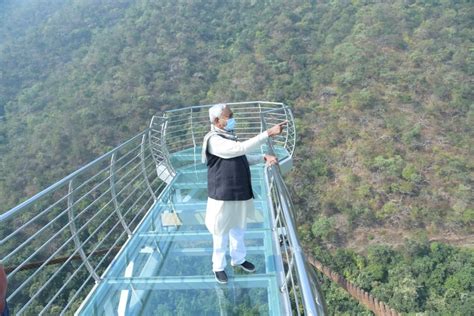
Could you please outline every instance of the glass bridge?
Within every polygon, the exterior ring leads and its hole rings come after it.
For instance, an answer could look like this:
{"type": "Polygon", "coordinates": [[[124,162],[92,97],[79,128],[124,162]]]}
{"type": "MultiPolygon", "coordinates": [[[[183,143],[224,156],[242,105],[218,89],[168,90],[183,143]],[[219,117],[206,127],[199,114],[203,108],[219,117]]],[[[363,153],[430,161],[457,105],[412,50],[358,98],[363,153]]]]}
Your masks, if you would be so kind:
{"type": "Polygon", "coordinates": [[[307,264],[297,237],[290,198],[282,177],[291,167],[295,141],[295,126],[290,108],[281,103],[261,102],[229,103],[239,124],[236,133],[242,141],[250,138],[276,123],[288,120],[288,129],[259,149],[259,153],[273,153],[279,158],[280,166],[267,167],[262,163],[251,167],[256,213],[249,221],[246,234],[247,259],[256,265],[256,273],[249,274],[228,265],[229,284],[223,285],[217,283],[211,270],[212,238],[204,224],[207,195],[207,167],[200,162],[202,139],[209,129],[208,106],[198,106],[168,111],[152,118],[149,128],[16,207],[0,215],[0,255],[7,270],[9,285],[7,301],[14,314],[37,315],[302,315],[325,315],[325,307],[314,272],[307,264]]]}

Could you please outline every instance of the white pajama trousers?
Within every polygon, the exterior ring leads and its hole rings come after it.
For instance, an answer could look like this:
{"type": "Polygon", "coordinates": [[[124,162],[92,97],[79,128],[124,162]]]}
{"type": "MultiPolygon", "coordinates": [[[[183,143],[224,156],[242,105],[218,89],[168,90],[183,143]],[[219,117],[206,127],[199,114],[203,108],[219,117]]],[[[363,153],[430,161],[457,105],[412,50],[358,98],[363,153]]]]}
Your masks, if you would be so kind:
{"type": "Polygon", "coordinates": [[[218,235],[213,235],[213,253],[212,257],[213,269],[214,272],[220,271],[224,271],[227,264],[225,255],[228,245],[229,245],[230,254],[231,258],[231,265],[235,266],[240,264],[245,261],[246,254],[246,250],[244,242],[244,236],[245,230],[240,228],[231,228],[228,234],[218,235]]]}

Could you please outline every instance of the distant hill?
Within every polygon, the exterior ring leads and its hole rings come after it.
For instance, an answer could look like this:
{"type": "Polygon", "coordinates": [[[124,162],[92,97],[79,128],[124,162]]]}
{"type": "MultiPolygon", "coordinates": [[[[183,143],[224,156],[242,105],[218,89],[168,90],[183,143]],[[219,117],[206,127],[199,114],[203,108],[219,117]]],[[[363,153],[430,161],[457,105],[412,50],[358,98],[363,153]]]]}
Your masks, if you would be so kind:
{"type": "MultiPolygon", "coordinates": [[[[472,249],[474,216],[473,189],[474,182],[473,41],[474,7],[470,1],[394,1],[371,4],[367,1],[262,1],[36,0],[6,1],[0,3],[0,117],[0,199],[3,212],[143,129],[153,113],[164,109],[199,104],[253,99],[281,101],[293,106],[297,118],[298,138],[294,170],[287,178],[295,203],[301,234],[308,247],[317,244],[325,249],[350,248],[365,254],[369,244],[404,245],[407,239],[437,240],[472,249]]],[[[426,303],[431,296],[426,294],[424,303],[416,303],[405,311],[444,311],[426,303]]]]}

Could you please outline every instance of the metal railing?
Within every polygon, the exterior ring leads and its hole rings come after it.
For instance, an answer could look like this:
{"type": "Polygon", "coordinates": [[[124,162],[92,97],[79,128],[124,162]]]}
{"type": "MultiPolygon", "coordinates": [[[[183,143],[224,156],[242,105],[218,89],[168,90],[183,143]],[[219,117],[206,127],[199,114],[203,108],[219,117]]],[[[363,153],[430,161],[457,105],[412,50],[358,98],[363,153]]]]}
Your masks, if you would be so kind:
{"type": "Polygon", "coordinates": [[[0,215],[0,255],[7,270],[9,287],[7,299],[15,314],[40,315],[63,314],[76,309],[90,290],[94,283],[100,281],[102,273],[113,260],[117,252],[137,226],[167,184],[167,178],[172,176],[164,156],[152,150],[150,141],[151,127],[10,210],[0,215]]]}
{"type": "MultiPolygon", "coordinates": [[[[326,307],[319,284],[313,269],[309,267],[298,239],[296,231],[296,224],[293,214],[293,208],[290,195],[282,177],[279,165],[266,166],[265,172],[268,188],[268,202],[272,209],[272,229],[274,233],[274,239],[279,241],[281,255],[286,265],[281,284],[280,291],[286,293],[290,298],[292,311],[297,315],[326,315],[326,307]]],[[[274,145],[270,137],[267,141],[269,154],[275,155],[274,145]]],[[[262,113],[261,118],[262,124],[266,129],[267,123],[266,113],[262,113]]]]}
{"type": "MultiPolygon", "coordinates": [[[[208,108],[213,105],[204,105],[168,111],[152,118],[149,128],[107,153],[10,210],[0,215],[0,257],[7,268],[9,286],[7,299],[15,314],[68,314],[77,309],[94,284],[101,281],[104,273],[122,246],[128,239],[157,200],[163,197],[176,174],[178,168],[200,164],[201,143],[210,126],[208,108]]],[[[283,295],[292,296],[293,309],[300,315],[300,305],[307,315],[319,314],[323,305],[315,280],[308,271],[297,239],[290,198],[277,166],[265,170],[270,191],[269,201],[273,211],[275,236],[282,239],[281,255],[288,264],[288,270],[282,272],[280,289],[283,295]]],[[[245,140],[265,130],[267,124],[272,125],[288,120],[288,126],[282,134],[269,141],[265,150],[275,151],[282,163],[291,159],[295,147],[296,133],[291,109],[282,103],[253,101],[249,102],[229,103],[238,122],[236,132],[240,140],[245,140]]]]}
{"type": "MultiPolygon", "coordinates": [[[[289,156],[292,156],[295,148],[296,135],[294,122],[291,109],[283,103],[259,101],[227,103],[232,109],[234,113],[234,117],[237,121],[235,132],[241,142],[246,140],[265,130],[262,124],[261,118],[261,114],[264,113],[267,124],[273,125],[287,120],[289,122],[288,127],[283,134],[273,138],[274,145],[286,149],[289,156]]],[[[201,144],[204,137],[210,129],[210,124],[208,110],[212,105],[202,105],[172,110],[165,112],[163,117],[152,117],[155,121],[164,120],[167,122],[166,131],[166,137],[159,138],[165,141],[162,145],[170,154],[192,148],[200,150],[201,144]]],[[[156,131],[154,128],[152,132],[156,131]]]]}
{"type": "Polygon", "coordinates": [[[280,247],[281,255],[285,264],[285,269],[280,287],[280,291],[288,295],[291,302],[291,308],[296,315],[326,315],[326,309],[320,288],[314,272],[308,265],[296,234],[296,227],[292,212],[292,208],[287,190],[277,166],[271,166],[266,169],[266,178],[270,188],[268,197],[273,213],[273,226],[274,238],[279,241],[280,247]]]}

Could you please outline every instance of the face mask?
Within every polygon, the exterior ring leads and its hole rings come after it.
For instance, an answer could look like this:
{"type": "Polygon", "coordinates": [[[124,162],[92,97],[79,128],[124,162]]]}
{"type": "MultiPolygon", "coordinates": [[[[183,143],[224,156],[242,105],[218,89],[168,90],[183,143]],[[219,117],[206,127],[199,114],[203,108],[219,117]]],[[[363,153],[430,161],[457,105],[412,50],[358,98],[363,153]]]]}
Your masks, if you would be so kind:
{"type": "Polygon", "coordinates": [[[235,128],[236,122],[234,118],[231,118],[227,120],[227,123],[225,127],[223,128],[227,131],[233,131],[235,128]]]}

